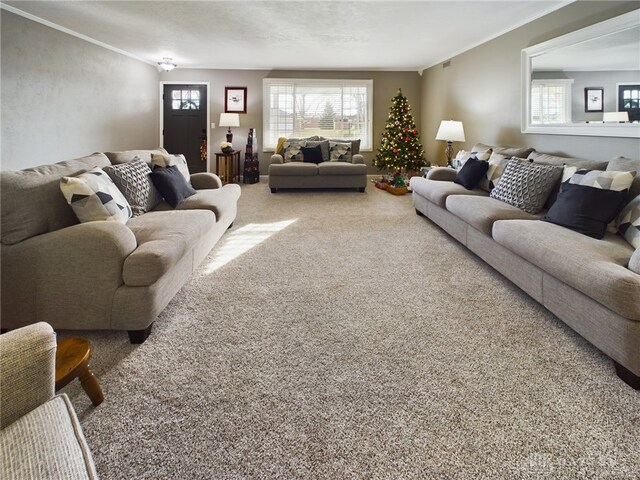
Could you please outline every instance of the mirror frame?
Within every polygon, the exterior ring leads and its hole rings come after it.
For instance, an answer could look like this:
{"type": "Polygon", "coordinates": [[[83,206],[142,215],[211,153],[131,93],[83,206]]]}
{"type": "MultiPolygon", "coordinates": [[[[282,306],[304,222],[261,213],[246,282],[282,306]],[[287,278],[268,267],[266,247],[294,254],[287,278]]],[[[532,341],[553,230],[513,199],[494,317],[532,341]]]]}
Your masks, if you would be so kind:
{"type": "Polygon", "coordinates": [[[554,49],[565,47],[637,26],[640,13],[640,8],[627,13],[527,48],[521,51],[521,132],[532,134],[545,134],[612,137],[640,138],[640,124],[636,123],[618,124],[609,125],[600,123],[559,125],[532,125],[530,121],[531,91],[532,58],[554,49]]]}

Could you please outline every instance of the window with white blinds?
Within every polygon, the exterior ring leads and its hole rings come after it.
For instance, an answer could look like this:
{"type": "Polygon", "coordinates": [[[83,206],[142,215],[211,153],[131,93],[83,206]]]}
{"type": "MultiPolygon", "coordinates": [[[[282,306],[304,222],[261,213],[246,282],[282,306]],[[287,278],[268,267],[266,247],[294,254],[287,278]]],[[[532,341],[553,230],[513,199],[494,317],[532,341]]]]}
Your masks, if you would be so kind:
{"type": "Polygon", "coordinates": [[[373,80],[321,80],[299,79],[263,79],[263,149],[270,152],[275,148],[279,137],[305,137],[317,135],[329,138],[361,139],[361,150],[372,150],[372,132],[371,128],[373,85],[373,80]]]}
{"type": "Polygon", "coordinates": [[[562,124],[571,123],[571,85],[574,80],[566,79],[546,79],[544,80],[533,80],[531,94],[531,124],[562,124]]]}

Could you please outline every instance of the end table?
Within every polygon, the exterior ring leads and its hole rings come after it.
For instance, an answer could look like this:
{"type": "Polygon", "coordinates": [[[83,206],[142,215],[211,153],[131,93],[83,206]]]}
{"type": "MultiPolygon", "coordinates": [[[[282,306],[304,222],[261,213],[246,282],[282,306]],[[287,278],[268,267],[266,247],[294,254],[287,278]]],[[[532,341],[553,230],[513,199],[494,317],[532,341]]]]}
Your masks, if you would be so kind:
{"type": "Polygon", "coordinates": [[[219,152],[215,153],[216,159],[216,173],[221,179],[223,184],[232,183],[239,183],[240,171],[240,150],[235,150],[228,153],[219,152]]]}
{"type": "Polygon", "coordinates": [[[66,338],[58,341],[56,353],[55,382],[55,390],[58,391],[69,383],[75,378],[79,378],[81,385],[91,400],[94,406],[100,405],[104,398],[100,385],[90,368],[89,361],[91,354],[91,346],[89,341],[84,338],[66,338]]]}

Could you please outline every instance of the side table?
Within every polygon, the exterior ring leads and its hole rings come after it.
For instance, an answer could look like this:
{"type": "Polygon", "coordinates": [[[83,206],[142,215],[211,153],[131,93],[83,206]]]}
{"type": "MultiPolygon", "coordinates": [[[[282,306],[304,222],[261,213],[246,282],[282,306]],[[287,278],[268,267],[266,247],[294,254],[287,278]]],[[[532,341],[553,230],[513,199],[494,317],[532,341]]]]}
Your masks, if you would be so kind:
{"type": "Polygon", "coordinates": [[[221,179],[223,184],[230,183],[239,183],[240,171],[240,150],[235,150],[229,153],[222,153],[224,152],[215,153],[216,159],[216,173],[221,179]]]}
{"type": "Polygon", "coordinates": [[[56,392],[68,384],[75,378],[79,378],[81,385],[91,400],[94,406],[98,406],[103,402],[104,398],[100,385],[90,368],[88,362],[91,355],[91,346],[89,340],[82,338],[66,338],[58,341],[57,345],[56,358],[55,387],[56,392]]]}

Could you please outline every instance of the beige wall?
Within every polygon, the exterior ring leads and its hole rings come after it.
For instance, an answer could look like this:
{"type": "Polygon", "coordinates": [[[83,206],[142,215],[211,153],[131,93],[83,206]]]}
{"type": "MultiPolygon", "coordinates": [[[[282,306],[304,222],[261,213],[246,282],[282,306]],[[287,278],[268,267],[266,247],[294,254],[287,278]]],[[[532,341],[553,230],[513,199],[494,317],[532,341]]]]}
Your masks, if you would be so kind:
{"type": "MultiPolygon", "coordinates": [[[[240,127],[232,129],[234,136],[234,146],[243,150],[249,128],[257,128],[260,165],[261,174],[266,174],[271,153],[262,152],[262,79],[267,78],[325,78],[348,79],[372,79],[374,92],[373,107],[373,152],[362,152],[372,174],[377,171],[371,164],[381,137],[391,105],[391,99],[396,95],[398,88],[402,89],[412,107],[414,117],[418,126],[420,125],[420,75],[416,72],[329,71],[230,70],[214,70],[178,69],[160,74],[160,81],[175,82],[210,82],[210,104],[211,122],[218,123],[220,114],[224,107],[224,86],[247,86],[247,114],[241,114],[240,127]]],[[[211,152],[219,151],[219,143],[225,139],[226,128],[215,128],[211,133],[211,152]]],[[[213,161],[209,169],[215,168],[213,161]]]]}
{"type": "Polygon", "coordinates": [[[156,147],[158,143],[158,73],[155,67],[90,43],[6,11],[0,9],[1,23],[1,150],[0,169],[12,170],[79,157],[98,151],[156,147]]]}
{"type": "Polygon", "coordinates": [[[421,134],[429,161],[442,164],[446,161],[444,153],[444,142],[434,140],[440,121],[446,119],[460,120],[464,124],[466,143],[455,143],[454,149],[469,148],[476,142],[518,146],[532,146],[539,151],[591,159],[609,159],[620,154],[637,159],[640,155],[640,139],[554,135],[524,134],[520,132],[520,54],[523,49],[550,39],[638,8],[638,2],[603,2],[579,1],[453,58],[449,67],[445,68],[440,64],[425,70],[422,79],[422,115],[421,134]]]}

